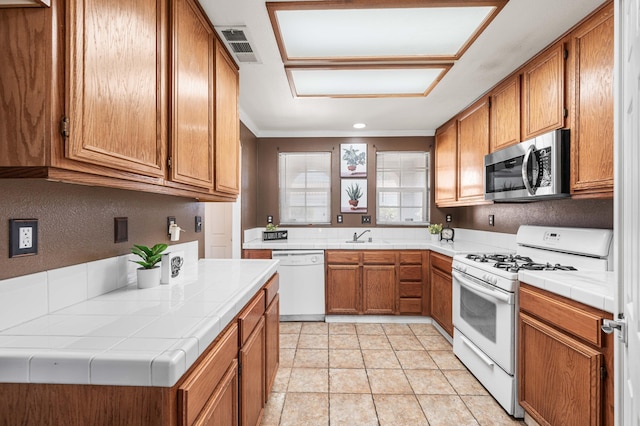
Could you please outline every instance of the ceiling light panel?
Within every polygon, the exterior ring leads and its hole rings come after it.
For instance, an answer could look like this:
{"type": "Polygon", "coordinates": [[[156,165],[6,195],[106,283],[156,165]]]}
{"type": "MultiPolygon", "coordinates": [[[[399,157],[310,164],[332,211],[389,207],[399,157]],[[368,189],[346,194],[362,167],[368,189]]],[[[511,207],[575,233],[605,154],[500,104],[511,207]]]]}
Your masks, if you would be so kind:
{"type": "Polygon", "coordinates": [[[287,72],[295,97],[383,97],[425,96],[447,71],[449,66],[440,67],[408,68],[394,67],[378,69],[346,69],[342,68],[328,69],[298,68],[288,68],[287,72]]]}

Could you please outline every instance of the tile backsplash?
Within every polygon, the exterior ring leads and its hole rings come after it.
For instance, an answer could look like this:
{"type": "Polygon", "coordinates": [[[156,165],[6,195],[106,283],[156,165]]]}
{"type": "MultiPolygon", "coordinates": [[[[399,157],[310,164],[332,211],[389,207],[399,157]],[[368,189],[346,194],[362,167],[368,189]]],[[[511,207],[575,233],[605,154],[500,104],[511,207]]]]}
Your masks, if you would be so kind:
{"type": "MultiPolygon", "coordinates": [[[[106,293],[136,283],[136,270],[139,266],[132,262],[137,256],[130,254],[56,269],[4,280],[0,280],[0,331],[106,293]]],[[[168,251],[184,251],[185,263],[183,267],[186,279],[197,273],[198,253],[198,241],[169,246],[168,251]]]]}

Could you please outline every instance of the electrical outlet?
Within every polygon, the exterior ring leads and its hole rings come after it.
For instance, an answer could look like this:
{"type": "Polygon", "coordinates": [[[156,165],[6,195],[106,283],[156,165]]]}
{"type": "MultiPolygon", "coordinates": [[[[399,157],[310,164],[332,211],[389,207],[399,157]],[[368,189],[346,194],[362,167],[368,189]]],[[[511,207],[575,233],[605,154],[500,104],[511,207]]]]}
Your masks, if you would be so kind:
{"type": "Polygon", "coordinates": [[[337,223],[343,223],[343,215],[337,215],[337,223]]]}
{"type": "Polygon", "coordinates": [[[267,218],[267,223],[273,223],[273,217],[272,215],[268,215],[267,218]]]}
{"type": "Polygon", "coordinates": [[[488,216],[488,220],[489,226],[494,226],[494,216],[495,215],[491,214],[488,216]]]}
{"type": "Polygon", "coordinates": [[[169,231],[171,225],[176,223],[176,217],[170,216],[168,216],[167,219],[167,234],[170,238],[171,235],[169,231]]]}
{"type": "Polygon", "coordinates": [[[9,237],[10,241],[9,250],[9,257],[11,258],[21,256],[37,254],[38,248],[38,223],[37,219],[10,219],[10,224],[9,237]]]}
{"type": "Polygon", "coordinates": [[[446,214],[445,217],[445,222],[448,223],[452,222],[452,215],[450,214],[446,214]]]}
{"type": "Polygon", "coordinates": [[[200,216],[195,216],[195,232],[198,233],[202,232],[202,217],[200,216]]]}
{"type": "Polygon", "coordinates": [[[363,215],[362,217],[361,215],[361,224],[371,224],[371,216],[367,215],[363,215]]]}
{"type": "Polygon", "coordinates": [[[114,243],[120,243],[128,241],[128,217],[115,217],[114,220],[114,243]]]}

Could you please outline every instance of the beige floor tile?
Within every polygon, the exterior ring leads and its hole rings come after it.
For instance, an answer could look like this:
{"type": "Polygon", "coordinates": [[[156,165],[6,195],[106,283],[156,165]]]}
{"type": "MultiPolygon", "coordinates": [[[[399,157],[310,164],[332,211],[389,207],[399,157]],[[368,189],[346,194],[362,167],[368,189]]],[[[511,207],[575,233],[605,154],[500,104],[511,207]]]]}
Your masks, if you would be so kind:
{"type": "Polygon", "coordinates": [[[366,393],[370,395],[371,391],[365,369],[329,369],[329,389],[330,393],[366,393]]]}
{"type": "Polygon", "coordinates": [[[465,370],[443,370],[442,372],[459,395],[488,395],[487,391],[471,373],[465,370]]]}
{"type": "Polygon", "coordinates": [[[428,423],[416,398],[414,395],[385,395],[375,394],[373,397],[377,412],[380,426],[426,426],[428,423]]]}
{"type": "Polygon", "coordinates": [[[489,395],[484,396],[461,396],[461,398],[472,413],[480,425],[503,426],[520,425],[524,425],[524,422],[515,419],[507,414],[505,410],[489,395]]]}
{"type": "Polygon", "coordinates": [[[360,349],[359,341],[357,335],[348,335],[329,335],[329,348],[334,349],[360,349]]]}
{"type": "Polygon", "coordinates": [[[307,322],[302,323],[301,334],[328,334],[328,324],[323,322],[307,322]]]}
{"type": "Polygon", "coordinates": [[[384,330],[387,335],[413,335],[412,331],[407,324],[381,324],[384,330]]]}
{"type": "Polygon", "coordinates": [[[297,346],[299,338],[299,334],[280,334],[280,348],[291,349],[295,349],[297,346]]]}
{"type": "Polygon", "coordinates": [[[356,334],[356,328],[355,324],[349,323],[329,323],[329,334],[356,334]]]}
{"type": "Polygon", "coordinates": [[[288,388],[288,392],[296,392],[301,393],[314,392],[328,392],[328,369],[324,368],[292,368],[288,388]]]}
{"type": "Polygon", "coordinates": [[[413,332],[416,336],[425,335],[440,335],[440,334],[436,328],[431,324],[424,324],[420,323],[418,324],[409,324],[409,326],[413,332]]]}
{"type": "Polygon", "coordinates": [[[329,368],[364,368],[364,365],[361,350],[343,349],[329,349],[329,368]]]}
{"type": "Polygon", "coordinates": [[[328,349],[328,335],[314,334],[301,334],[298,343],[298,349],[328,349]]]}
{"type": "Polygon", "coordinates": [[[417,398],[428,421],[430,426],[448,426],[452,425],[461,426],[477,426],[478,423],[459,396],[455,395],[417,395],[417,398]]]}
{"type": "Polygon", "coordinates": [[[292,367],[295,355],[296,350],[294,349],[280,349],[280,353],[279,358],[280,367],[292,367]]]}
{"type": "Polygon", "coordinates": [[[402,369],[367,369],[367,373],[372,392],[374,394],[409,394],[413,395],[413,391],[402,369]]]}
{"type": "Polygon", "coordinates": [[[394,350],[422,350],[423,347],[419,340],[413,335],[388,335],[389,342],[394,350]]]}
{"type": "Polygon", "coordinates": [[[440,335],[428,335],[424,336],[417,336],[417,338],[426,350],[452,350],[452,346],[445,338],[440,335]]]}
{"type": "Polygon", "coordinates": [[[358,335],[383,335],[385,334],[381,324],[371,324],[363,323],[365,324],[357,323],[356,326],[356,330],[358,335]]]}
{"type": "Polygon", "coordinates": [[[407,370],[416,369],[439,369],[435,363],[429,355],[427,351],[423,350],[418,351],[396,351],[396,356],[400,362],[402,368],[407,370]]]}
{"type": "Polygon", "coordinates": [[[328,368],[328,350],[324,349],[298,349],[294,358],[293,368],[302,368],[306,367],[311,368],[328,368]]]}
{"type": "Polygon", "coordinates": [[[411,370],[407,372],[407,376],[415,394],[444,395],[455,395],[456,393],[454,389],[447,380],[443,373],[439,370],[411,370]]]}
{"type": "Polygon", "coordinates": [[[280,322],[280,333],[283,334],[299,334],[301,330],[302,324],[303,323],[297,322],[280,322]]]}
{"type": "Polygon", "coordinates": [[[276,393],[283,392],[287,392],[290,377],[291,373],[291,368],[284,367],[280,366],[277,371],[275,380],[272,388],[272,392],[276,393]]]}
{"type": "Polygon", "coordinates": [[[282,413],[280,426],[327,426],[329,423],[329,401],[327,393],[287,393],[282,413]]]}
{"type": "Polygon", "coordinates": [[[451,350],[446,351],[428,351],[429,354],[434,361],[440,369],[455,370],[467,370],[464,366],[454,354],[451,350]]]}
{"type": "Polygon", "coordinates": [[[366,369],[367,368],[374,369],[400,369],[401,367],[398,361],[394,351],[390,350],[362,350],[362,353],[366,369]]]}
{"type": "Polygon", "coordinates": [[[339,394],[333,393],[329,395],[330,405],[330,424],[341,426],[378,426],[377,415],[371,394],[339,394]]]}
{"type": "Polygon", "coordinates": [[[361,350],[362,349],[392,349],[388,339],[386,335],[382,334],[383,335],[358,335],[361,350]]]}
{"type": "Polygon", "coordinates": [[[266,405],[264,410],[263,417],[261,422],[261,426],[277,426],[280,424],[280,420],[285,399],[286,393],[282,393],[272,392],[266,405]]]}

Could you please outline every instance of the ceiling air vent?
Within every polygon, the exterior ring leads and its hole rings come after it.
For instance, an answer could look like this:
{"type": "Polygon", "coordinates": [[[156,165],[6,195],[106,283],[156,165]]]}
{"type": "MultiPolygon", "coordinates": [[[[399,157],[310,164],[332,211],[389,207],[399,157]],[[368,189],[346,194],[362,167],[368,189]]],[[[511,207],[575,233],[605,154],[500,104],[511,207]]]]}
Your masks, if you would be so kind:
{"type": "Polygon", "coordinates": [[[260,60],[251,43],[250,35],[248,33],[246,26],[236,26],[234,27],[222,27],[216,28],[223,38],[226,45],[235,57],[239,63],[260,63],[260,60]]]}

